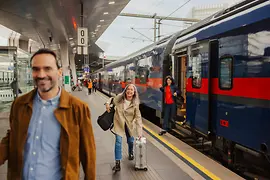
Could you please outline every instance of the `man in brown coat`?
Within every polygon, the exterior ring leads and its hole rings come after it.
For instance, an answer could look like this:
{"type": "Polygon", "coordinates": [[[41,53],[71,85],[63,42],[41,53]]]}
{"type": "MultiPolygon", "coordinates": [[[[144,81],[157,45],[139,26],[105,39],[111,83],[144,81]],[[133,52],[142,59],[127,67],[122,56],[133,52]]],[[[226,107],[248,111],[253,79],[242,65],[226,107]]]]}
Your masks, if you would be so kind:
{"type": "Polygon", "coordinates": [[[85,175],[85,180],[96,180],[96,151],[94,138],[89,109],[87,104],[72,96],[67,92],[59,87],[58,80],[62,75],[62,71],[57,62],[55,53],[47,49],[41,49],[32,56],[31,61],[33,78],[36,84],[37,88],[29,93],[18,98],[13,102],[10,113],[10,129],[0,143],[0,166],[8,159],[8,180],[26,180],[30,179],[49,180],[79,180],[80,161],[83,167],[85,175]]]}

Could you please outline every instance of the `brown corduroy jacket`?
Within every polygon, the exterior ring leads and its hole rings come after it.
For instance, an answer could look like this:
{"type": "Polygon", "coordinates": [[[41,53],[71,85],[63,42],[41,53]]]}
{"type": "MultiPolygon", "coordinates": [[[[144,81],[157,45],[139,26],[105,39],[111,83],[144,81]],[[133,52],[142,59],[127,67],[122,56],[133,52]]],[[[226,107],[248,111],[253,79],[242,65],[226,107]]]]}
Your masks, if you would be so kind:
{"type": "MultiPolygon", "coordinates": [[[[54,112],[56,118],[61,125],[60,142],[60,151],[63,180],[79,180],[80,166],[81,161],[85,175],[85,180],[96,180],[96,150],[94,136],[90,116],[90,112],[87,104],[72,96],[69,93],[62,89],[59,106],[54,112]]],[[[37,91],[36,89],[27,94],[17,98],[12,105],[10,113],[10,130],[8,130],[6,137],[3,138],[0,144],[0,165],[4,164],[5,161],[8,160],[8,180],[21,180],[23,165],[23,153],[27,135],[29,123],[32,115],[33,99],[37,91]]]]}

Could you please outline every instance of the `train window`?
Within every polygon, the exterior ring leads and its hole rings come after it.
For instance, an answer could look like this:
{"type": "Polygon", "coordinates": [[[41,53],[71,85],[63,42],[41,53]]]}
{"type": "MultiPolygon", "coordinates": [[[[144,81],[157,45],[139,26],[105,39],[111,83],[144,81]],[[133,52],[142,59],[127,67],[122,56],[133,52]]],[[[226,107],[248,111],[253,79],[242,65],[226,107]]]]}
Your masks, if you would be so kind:
{"type": "Polygon", "coordinates": [[[126,68],[126,77],[125,82],[130,83],[136,84],[135,83],[135,79],[136,73],[135,64],[133,63],[131,63],[127,65],[126,68]]]}
{"type": "Polygon", "coordinates": [[[148,57],[146,58],[138,61],[137,75],[136,78],[137,79],[136,84],[146,84],[148,79],[149,73],[149,69],[152,65],[152,57],[148,57]]]}
{"type": "Polygon", "coordinates": [[[191,57],[192,65],[192,87],[195,88],[201,88],[202,76],[202,68],[201,64],[202,62],[202,58],[201,54],[198,54],[191,57]]]}
{"type": "Polygon", "coordinates": [[[233,61],[232,57],[224,57],[220,59],[220,63],[219,78],[219,88],[221,89],[228,90],[232,88],[232,63],[233,65],[232,61],[233,61]]]}

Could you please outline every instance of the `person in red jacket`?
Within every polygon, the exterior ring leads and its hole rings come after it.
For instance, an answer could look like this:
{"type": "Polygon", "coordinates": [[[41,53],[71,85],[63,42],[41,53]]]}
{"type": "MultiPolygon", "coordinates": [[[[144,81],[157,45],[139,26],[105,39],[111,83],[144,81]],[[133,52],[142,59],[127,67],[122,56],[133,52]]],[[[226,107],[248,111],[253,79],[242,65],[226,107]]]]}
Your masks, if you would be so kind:
{"type": "Polygon", "coordinates": [[[175,116],[176,110],[176,98],[179,93],[179,91],[175,85],[174,82],[173,78],[171,76],[167,76],[165,79],[165,85],[159,89],[164,93],[164,114],[163,127],[162,125],[163,130],[159,133],[160,136],[166,133],[169,129],[168,124],[169,124],[169,120],[173,118],[175,116]]]}

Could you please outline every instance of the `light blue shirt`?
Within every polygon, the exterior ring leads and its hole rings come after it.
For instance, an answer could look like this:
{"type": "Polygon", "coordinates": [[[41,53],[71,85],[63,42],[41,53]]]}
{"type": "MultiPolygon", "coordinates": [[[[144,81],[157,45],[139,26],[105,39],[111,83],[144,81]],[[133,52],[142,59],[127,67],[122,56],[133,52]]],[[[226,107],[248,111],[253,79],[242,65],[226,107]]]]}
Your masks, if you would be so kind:
{"type": "Polygon", "coordinates": [[[63,177],[62,174],[60,154],[60,136],[61,126],[54,114],[54,110],[58,107],[60,98],[61,88],[58,94],[55,98],[46,101],[41,99],[38,93],[36,95],[34,99],[33,106],[33,111],[32,115],[28,129],[28,133],[26,143],[24,149],[24,159],[23,176],[23,180],[59,180],[63,177]]]}

